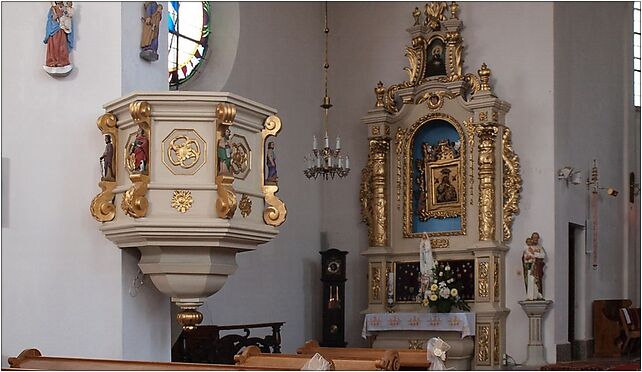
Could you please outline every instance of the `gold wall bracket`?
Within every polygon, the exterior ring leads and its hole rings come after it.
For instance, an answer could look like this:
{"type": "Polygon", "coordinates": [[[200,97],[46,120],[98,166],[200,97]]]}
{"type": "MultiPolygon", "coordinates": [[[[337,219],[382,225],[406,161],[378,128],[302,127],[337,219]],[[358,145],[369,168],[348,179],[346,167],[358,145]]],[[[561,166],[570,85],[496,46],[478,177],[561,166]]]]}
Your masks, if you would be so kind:
{"type": "Polygon", "coordinates": [[[111,174],[101,174],[101,180],[98,184],[102,191],[97,195],[93,199],[90,206],[90,211],[92,215],[97,221],[102,222],[112,221],[115,216],[114,196],[113,191],[116,186],[117,152],[118,145],[117,126],[117,117],[109,112],[100,116],[97,120],[97,126],[104,136],[109,136],[111,140],[112,150],[112,159],[103,159],[103,167],[106,162],[111,161],[111,174]]]}
{"type": "MultiPolygon", "coordinates": [[[[279,189],[278,185],[272,184],[266,184],[265,179],[265,166],[262,166],[262,191],[264,195],[264,199],[266,206],[263,213],[264,222],[269,225],[274,226],[279,226],[286,220],[287,210],[285,203],[275,195],[279,189]]],[[[261,160],[265,163],[265,153],[266,139],[270,136],[276,136],[281,129],[282,125],[280,118],[274,114],[266,118],[262,132],[261,160]]]]}
{"type": "Polygon", "coordinates": [[[142,174],[133,174],[129,176],[133,184],[131,188],[126,191],[122,200],[121,207],[126,214],[134,218],[138,218],[145,217],[148,209],[148,201],[146,197],[149,181],[149,176],[142,174]]]}
{"type": "MultiPolygon", "coordinates": [[[[217,174],[215,180],[217,187],[218,198],[216,202],[216,210],[218,218],[229,219],[233,217],[237,207],[237,198],[233,187],[234,177],[231,172],[225,173],[218,169],[218,151],[216,160],[217,174]]],[[[216,129],[217,147],[219,141],[223,138],[226,131],[233,125],[236,114],[236,108],[233,104],[227,103],[219,103],[216,108],[216,114],[217,118],[216,125],[216,129]]]]}
{"type": "Polygon", "coordinates": [[[117,182],[100,181],[98,185],[103,191],[94,197],[91,203],[90,210],[92,215],[97,221],[102,222],[112,221],[115,216],[115,210],[113,189],[115,188],[117,182]]]}
{"type": "Polygon", "coordinates": [[[153,152],[148,150],[152,148],[151,137],[151,105],[145,101],[134,101],[129,106],[130,114],[135,124],[137,124],[139,129],[149,141],[148,146],[147,163],[143,172],[130,169],[130,173],[129,177],[133,185],[125,193],[121,205],[122,210],[131,217],[136,218],[146,217],[149,204],[146,195],[150,178],[151,153],[153,152]]]}

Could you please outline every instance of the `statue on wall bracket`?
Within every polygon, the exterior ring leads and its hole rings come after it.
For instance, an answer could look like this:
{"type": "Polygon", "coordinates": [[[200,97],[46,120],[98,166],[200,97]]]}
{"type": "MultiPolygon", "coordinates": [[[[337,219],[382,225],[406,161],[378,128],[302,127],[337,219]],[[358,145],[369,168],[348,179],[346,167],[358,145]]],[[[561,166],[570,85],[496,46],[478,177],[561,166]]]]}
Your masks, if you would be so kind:
{"type": "Polygon", "coordinates": [[[163,6],[154,1],[149,1],[143,3],[144,11],[144,17],[141,17],[143,27],[140,46],[141,50],[139,57],[150,62],[158,60],[158,41],[160,22],[162,18],[163,6]]]}
{"type": "Polygon", "coordinates": [[[48,12],[46,26],[46,32],[43,42],[47,45],[46,52],[46,62],[43,68],[49,75],[56,77],[64,77],[70,74],[73,68],[70,58],[70,52],[74,45],[74,35],[73,14],[74,16],[73,2],[69,1],[58,1],[52,2],[48,12]]]}

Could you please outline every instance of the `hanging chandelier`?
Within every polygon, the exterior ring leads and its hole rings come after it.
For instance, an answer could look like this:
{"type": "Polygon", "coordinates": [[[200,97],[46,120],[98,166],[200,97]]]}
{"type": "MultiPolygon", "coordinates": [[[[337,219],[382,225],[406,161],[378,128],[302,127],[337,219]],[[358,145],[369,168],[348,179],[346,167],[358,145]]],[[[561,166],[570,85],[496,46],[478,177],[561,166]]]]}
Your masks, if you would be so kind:
{"type": "Polygon", "coordinates": [[[324,71],[324,92],[325,92],[321,106],[324,110],[323,122],[324,134],[323,148],[319,149],[316,135],[313,135],[313,151],[304,157],[305,165],[304,173],[307,178],[312,178],[316,179],[320,176],[325,180],[332,179],[336,176],[343,177],[347,176],[350,170],[349,165],[349,156],[341,154],[340,143],[340,137],[337,135],[335,149],[331,149],[328,137],[328,116],[329,110],[332,106],[328,92],[328,71],[329,67],[328,58],[328,37],[329,33],[328,22],[327,1],[325,4],[325,23],[324,32],[325,36],[324,71]]]}

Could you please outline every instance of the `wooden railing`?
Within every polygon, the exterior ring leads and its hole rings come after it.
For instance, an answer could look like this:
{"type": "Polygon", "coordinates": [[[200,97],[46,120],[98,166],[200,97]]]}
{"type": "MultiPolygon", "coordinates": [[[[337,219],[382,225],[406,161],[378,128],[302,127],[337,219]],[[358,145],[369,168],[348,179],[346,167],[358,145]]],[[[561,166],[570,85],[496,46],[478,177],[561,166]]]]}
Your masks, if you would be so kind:
{"type": "Polygon", "coordinates": [[[262,353],[280,353],[281,339],[280,331],[284,322],[276,322],[272,323],[265,323],[221,326],[213,325],[198,326],[194,331],[183,331],[172,348],[172,362],[234,364],[234,356],[244,347],[253,345],[258,347],[262,353]],[[251,335],[251,331],[258,328],[271,328],[271,333],[263,336],[251,335]],[[221,334],[230,331],[241,330],[244,334],[221,334]]]}

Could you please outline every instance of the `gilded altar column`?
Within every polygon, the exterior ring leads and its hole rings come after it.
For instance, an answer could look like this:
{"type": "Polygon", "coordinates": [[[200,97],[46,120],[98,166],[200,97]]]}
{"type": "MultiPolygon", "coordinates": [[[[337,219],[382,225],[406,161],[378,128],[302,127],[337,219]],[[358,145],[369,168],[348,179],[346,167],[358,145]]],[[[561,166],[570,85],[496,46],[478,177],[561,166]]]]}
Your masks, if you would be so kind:
{"type": "Polygon", "coordinates": [[[499,129],[494,125],[480,126],[478,130],[479,146],[479,200],[479,240],[484,241],[493,240],[495,236],[496,228],[495,193],[495,140],[499,129]]]}
{"type": "Polygon", "coordinates": [[[371,193],[370,197],[369,220],[369,246],[382,247],[388,246],[388,202],[387,197],[389,139],[378,138],[369,140],[369,159],[368,159],[370,170],[370,187],[371,193]]]}

